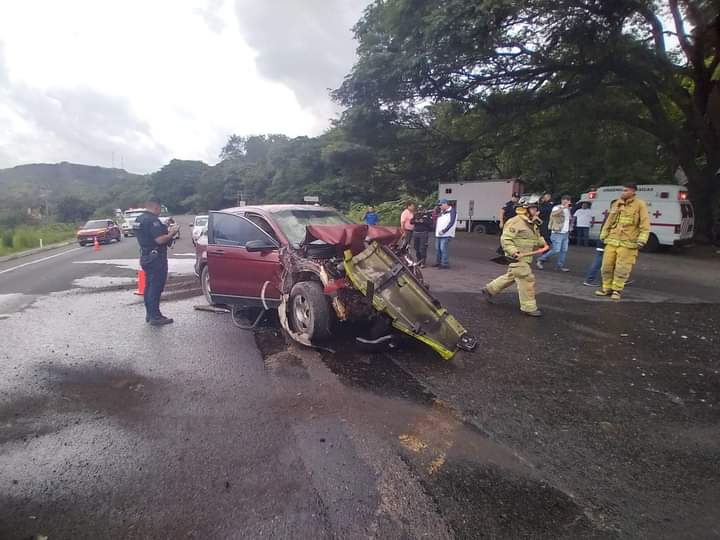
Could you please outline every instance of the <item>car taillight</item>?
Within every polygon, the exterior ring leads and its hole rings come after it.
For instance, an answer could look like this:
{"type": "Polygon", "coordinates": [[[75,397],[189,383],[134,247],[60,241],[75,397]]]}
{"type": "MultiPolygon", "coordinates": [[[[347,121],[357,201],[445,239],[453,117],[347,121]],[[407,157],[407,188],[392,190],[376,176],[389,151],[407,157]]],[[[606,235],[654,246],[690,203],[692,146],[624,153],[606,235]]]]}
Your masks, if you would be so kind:
{"type": "Polygon", "coordinates": [[[675,224],[674,229],[675,234],[680,234],[681,232],[681,227],[680,225],[676,225],[675,224]]]}
{"type": "Polygon", "coordinates": [[[687,200],[687,192],[683,191],[679,191],[678,194],[678,200],[683,201],[687,200]]]}

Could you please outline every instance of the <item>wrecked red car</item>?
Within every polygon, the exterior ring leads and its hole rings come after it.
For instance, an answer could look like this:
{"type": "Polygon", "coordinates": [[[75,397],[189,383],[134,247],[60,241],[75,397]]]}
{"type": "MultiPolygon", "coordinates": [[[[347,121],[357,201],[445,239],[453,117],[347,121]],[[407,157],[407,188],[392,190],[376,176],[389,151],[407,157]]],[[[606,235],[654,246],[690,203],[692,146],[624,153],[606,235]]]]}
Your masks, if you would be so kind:
{"type": "Polygon", "coordinates": [[[309,346],[329,337],[335,324],[345,322],[364,322],[370,330],[368,335],[356,337],[369,344],[391,339],[393,329],[413,337],[429,345],[444,358],[451,358],[457,350],[474,348],[476,342],[455,319],[430,295],[414,262],[397,248],[400,231],[394,227],[357,225],[334,209],[304,205],[264,205],[233,208],[209,214],[207,244],[199,242],[195,268],[208,303],[230,305],[236,324],[250,328],[258,322],[266,310],[277,308],[281,325],[294,340],[309,346]],[[246,319],[253,321],[250,325],[237,322],[246,319]]]}

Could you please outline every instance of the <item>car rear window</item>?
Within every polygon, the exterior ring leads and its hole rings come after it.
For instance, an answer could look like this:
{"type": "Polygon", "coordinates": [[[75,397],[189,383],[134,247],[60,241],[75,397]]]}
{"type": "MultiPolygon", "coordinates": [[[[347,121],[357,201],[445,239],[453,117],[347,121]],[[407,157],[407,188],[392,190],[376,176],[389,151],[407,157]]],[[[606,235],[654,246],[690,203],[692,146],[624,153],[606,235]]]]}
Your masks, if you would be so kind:
{"type": "Polygon", "coordinates": [[[281,210],[277,211],[272,214],[277,224],[288,239],[289,243],[294,246],[299,246],[304,239],[306,234],[306,226],[311,224],[316,225],[354,224],[353,222],[338,212],[329,210],[319,210],[309,209],[307,210],[281,210]]]}
{"type": "Polygon", "coordinates": [[[84,226],[82,227],[85,229],[93,229],[104,228],[108,226],[108,221],[104,220],[93,220],[86,222],[84,226]]]}

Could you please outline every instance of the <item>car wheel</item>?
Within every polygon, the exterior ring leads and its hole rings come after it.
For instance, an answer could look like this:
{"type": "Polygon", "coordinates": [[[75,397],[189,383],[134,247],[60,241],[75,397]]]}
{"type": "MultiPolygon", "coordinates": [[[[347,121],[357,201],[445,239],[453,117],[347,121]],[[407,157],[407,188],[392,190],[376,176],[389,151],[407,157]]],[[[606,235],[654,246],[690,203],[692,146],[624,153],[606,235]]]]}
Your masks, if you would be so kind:
{"type": "Polygon", "coordinates": [[[83,242],[79,242],[79,246],[81,247],[85,247],[86,244],[83,242]]]}
{"type": "Polygon", "coordinates": [[[290,313],[294,331],[303,335],[312,341],[327,338],[330,334],[330,306],[319,282],[306,281],[294,284],[290,296],[290,313]]]}
{"type": "Polygon", "coordinates": [[[208,305],[214,305],[211,296],[209,268],[206,264],[201,271],[201,285],[202,291],[208,305]]]}
{"type": "Polygon", "coordinates": [[[122,241],[122,236],[123,235],[119,234],[118,233],[117,240],[118,243],[122,241]]]}
{"type": "Polygon", "coordinates": [[[642,249],[643,252],[648,252],[652,253],[658,251],[660,244],[658,239],[655,234],[651,233],[646,244],[642,249]]]}
{"type": "Polygon", "coordinates": [[[487,234],[487,229],[485,225],[483,224],[475,224],[472,229],[472,232],[479,234],[487,234]]]}

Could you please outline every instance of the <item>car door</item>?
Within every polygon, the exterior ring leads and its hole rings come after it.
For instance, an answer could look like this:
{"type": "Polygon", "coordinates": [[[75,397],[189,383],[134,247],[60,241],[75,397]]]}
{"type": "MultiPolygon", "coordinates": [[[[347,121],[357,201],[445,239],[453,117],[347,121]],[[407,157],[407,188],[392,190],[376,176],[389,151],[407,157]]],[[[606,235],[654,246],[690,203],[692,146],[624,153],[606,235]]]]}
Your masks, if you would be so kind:
{"type": "Polygon", "coordinates": [[[279,287],[281,270],[277,242],[245,217],[235,214],[220,212],[211,212],[209,218],[207,256],[211,295],[214,302],[248,306],[265,304],[268,306],[277,305],[281,299],[279,287]],[[273,245],[275,249],[253,252],[246,251],[246,244],[253,240],[261,240],[273,245]]]}

